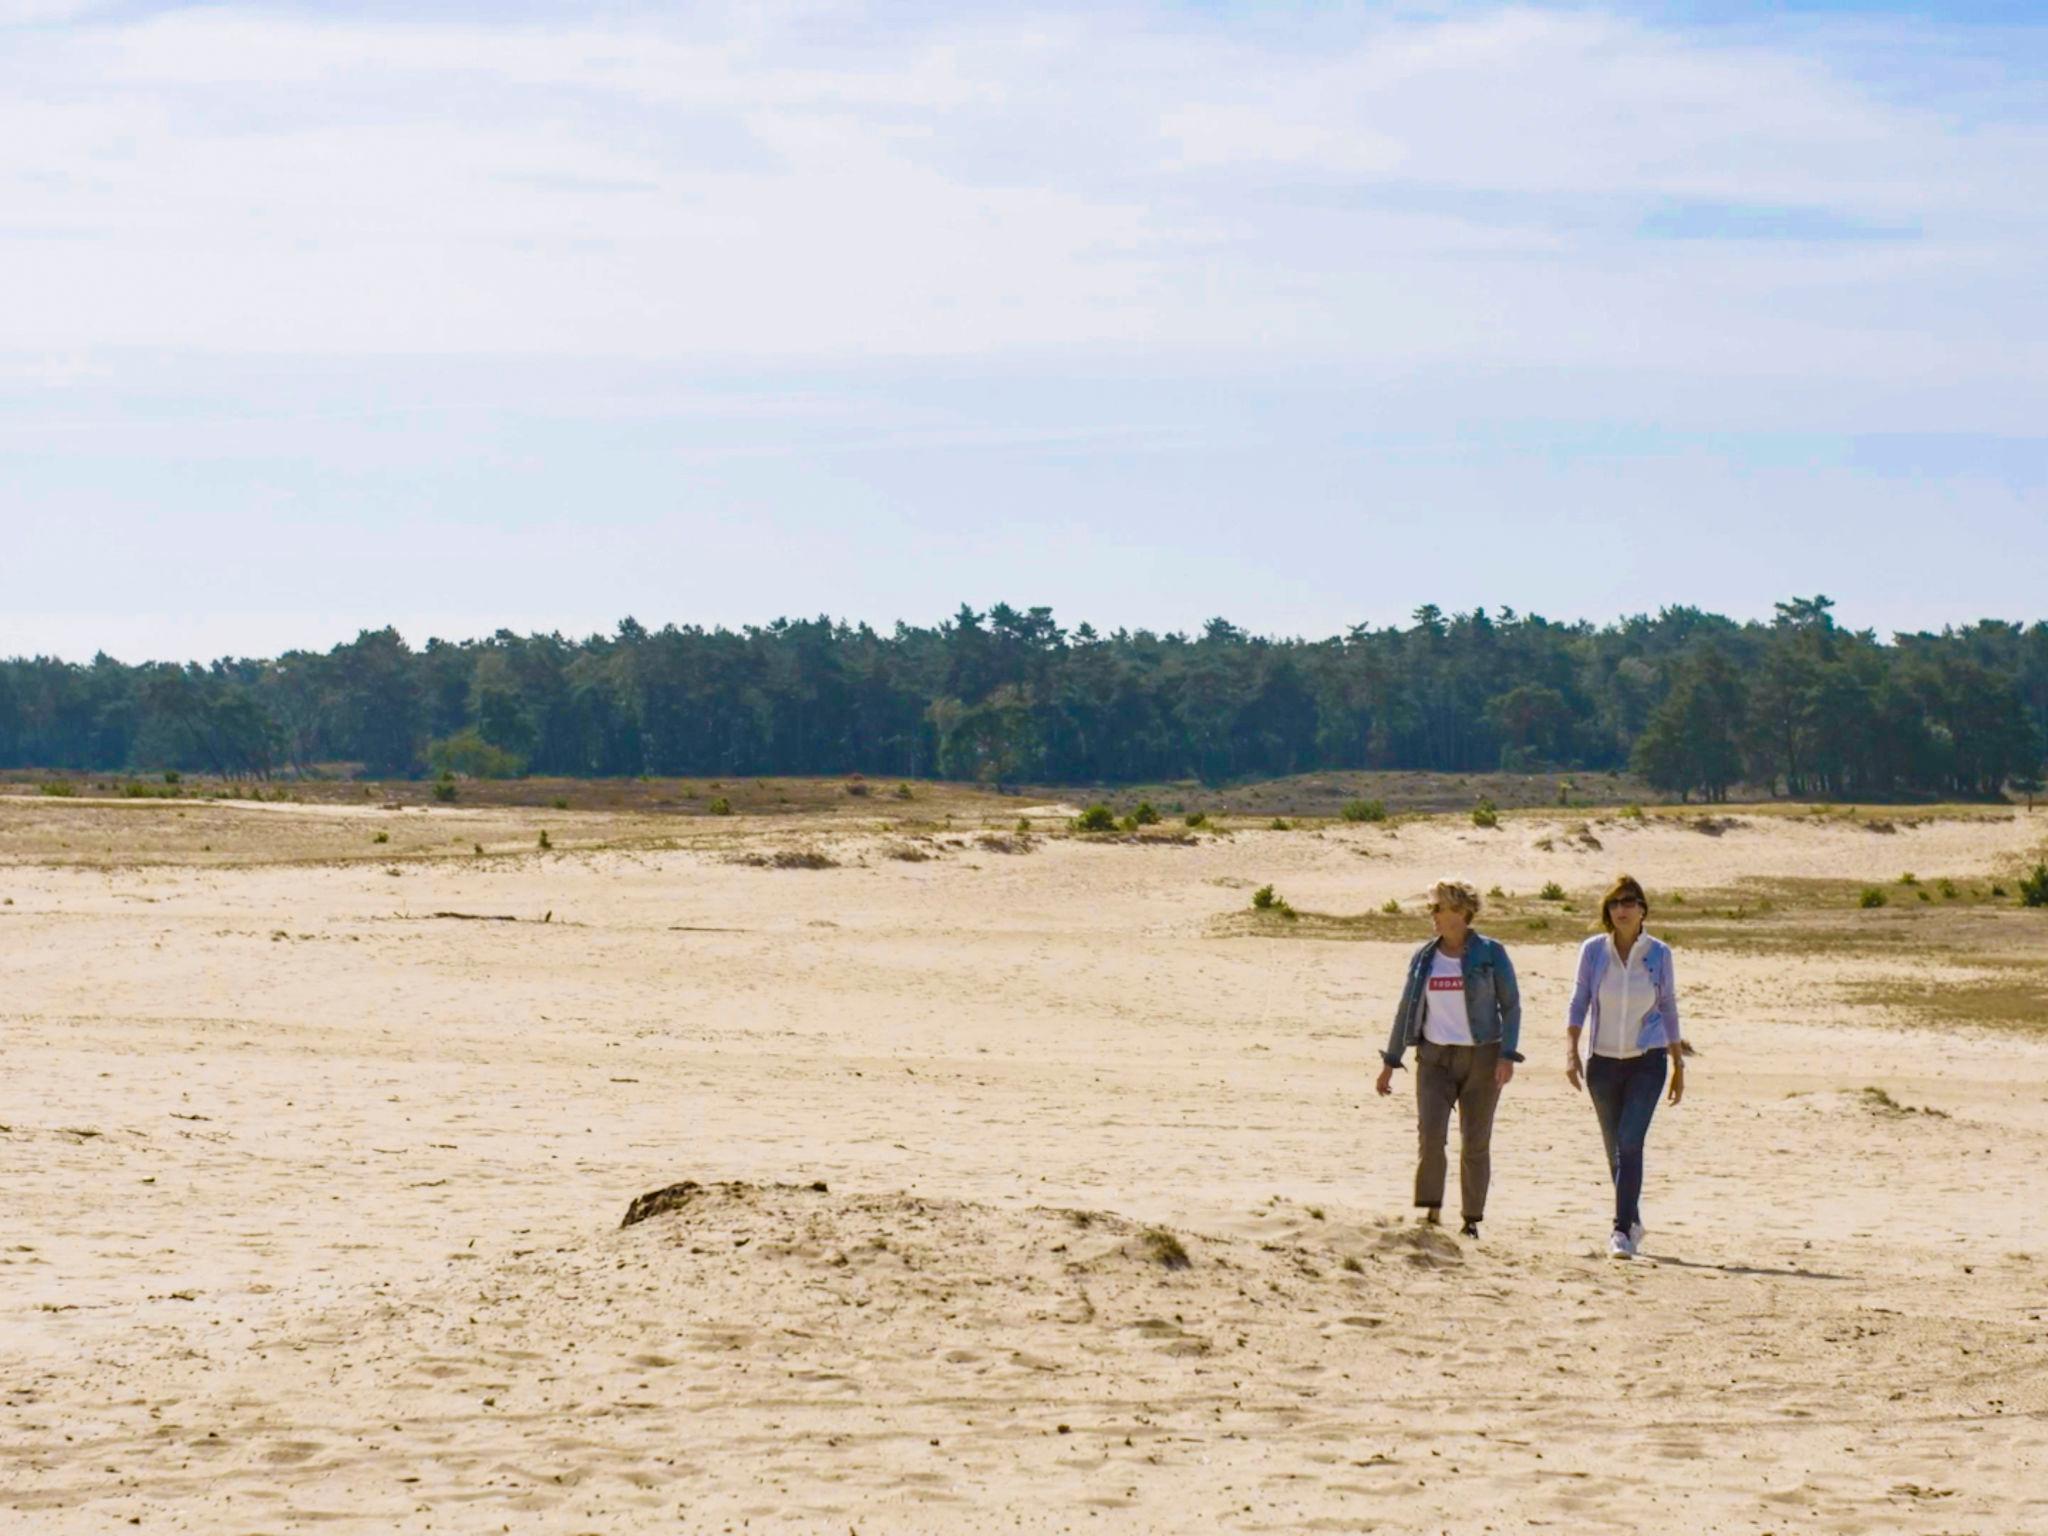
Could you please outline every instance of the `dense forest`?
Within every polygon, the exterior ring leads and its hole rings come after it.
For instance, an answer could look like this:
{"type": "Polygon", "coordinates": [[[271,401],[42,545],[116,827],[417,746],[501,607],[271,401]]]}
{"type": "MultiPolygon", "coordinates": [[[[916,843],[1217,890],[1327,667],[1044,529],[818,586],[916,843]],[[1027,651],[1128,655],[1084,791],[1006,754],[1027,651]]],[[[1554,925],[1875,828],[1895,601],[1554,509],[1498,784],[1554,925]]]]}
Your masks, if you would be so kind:
{"type": "Polygon", "coordinates": [[[1220,781],[1342,767],[1453,771],[1633,768],[1662,789],[1716,800],[1738,783],[1810,797],[1988,796],[2037,781],[2048,739],[2048,623],[1993,622],[1890,639],[1837,626],[1827,597],[1780,603],[1773,621],[1743,623],[1682,606],[1600,627],[1501,611],[1417,609],[1411,623],[1308,641],[1259,638],[1215,618],[1198,635],[1060,628],[1048,608],[961,610],[940,625],[882,632],[820,618],[730,630],[623,623],[605,636],[513,635],[413,649],[388,627],[326,651],[188,665],[18,659],[0,662],[0,768],[175,769],[256,778],[353,764],[366,774],[739,775],[862,773],[1007,782],[1220,781]]]}

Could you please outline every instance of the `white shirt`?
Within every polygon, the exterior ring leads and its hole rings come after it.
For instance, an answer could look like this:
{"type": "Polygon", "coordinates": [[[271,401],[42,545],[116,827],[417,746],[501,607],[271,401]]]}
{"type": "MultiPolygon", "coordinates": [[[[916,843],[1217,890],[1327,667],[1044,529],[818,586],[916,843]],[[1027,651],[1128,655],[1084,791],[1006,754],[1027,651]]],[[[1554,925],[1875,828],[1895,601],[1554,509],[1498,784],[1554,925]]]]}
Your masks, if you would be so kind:
{"type": "Polygon", "coordinates": [[[1643,1018],[1657,1006],[1657,987],[1644,962],[1649,947],[1647,936],[1639,933],[1624,963],[1611,934],[1606,937],[1607,961],[1599,986],[1597,1025],[1591,1046],[1592,1054],[1614,1058],[1635,1058],[1644,1054],[1638,1045],[1643,1018]]]}
{"type": "Polygon", "coordinates": [[[1439,952],[1434,955],[1426,992],[1427,1008],[1423,1034],[1424,1040],[1443,1045],[1470,1046],[1474,1044],[1465,1003],[1462,957],[1451,957],[1439,952]]]}

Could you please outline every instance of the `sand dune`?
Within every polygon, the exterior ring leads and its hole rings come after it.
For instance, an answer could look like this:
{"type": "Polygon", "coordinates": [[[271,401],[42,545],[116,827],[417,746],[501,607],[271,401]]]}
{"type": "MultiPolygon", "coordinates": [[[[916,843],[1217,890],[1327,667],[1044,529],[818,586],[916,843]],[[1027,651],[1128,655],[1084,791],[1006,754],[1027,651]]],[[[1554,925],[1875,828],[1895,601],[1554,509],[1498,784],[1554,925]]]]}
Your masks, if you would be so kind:
{"type": "MultiPolygon", "coordinates": [[[[212,809],[207,839],[286,838],[292,862],[75,864],[17,821],[0,885],[10,988],[0,1011],[0,1530],[361,1530],[1404,1530],[2019,1531],[2048,1528],[2048,1042],[2024,1020],[1957,1021],[1860,982],[2038,985],[2048,921],[1975,896],[2040,842],[2048,817],[1930,819],[1891,830],[1739,812],[1732,827],[1629,821],[1515,818],[1493,835],[1450,820],[1144,846],[1035,837],[1022,855],[982,847],[978,827],[777,823],[671,829],[551,814],[561,854],[332,863],[319,815],[212,809]],[[1578,897],[1544,937],[1519,942],[1533,1058],[1503,1103],[1492,1214],[1478,1245],[1408,1223],[1411,1109],[1368,1088],[1406,939],[1304,942],[1239,927],[1249,885],[1274,881],[1304,910],[1363,914],[1449,870],[1522,893],[1555,878],[1578,897]],[[1660,892],[1770,881],[1960,881],[1957,900],[1905,898],[1791,948],[1704,941],[1679,953],[1697,1059],[1689,1099],[1652,1137],[1647,1263],[1606,1261],[1597,1131],[1551,1059],[1587,890],[1625,865],[1660,892]],[[621,1228],[633,1197],[684,1181],[669,1210],[621,1228]],[[831,868],[731,862],[785,847],[820,850],[831,868]]],[[[115,835],[66,806],[51,842],[115,835]]]]}

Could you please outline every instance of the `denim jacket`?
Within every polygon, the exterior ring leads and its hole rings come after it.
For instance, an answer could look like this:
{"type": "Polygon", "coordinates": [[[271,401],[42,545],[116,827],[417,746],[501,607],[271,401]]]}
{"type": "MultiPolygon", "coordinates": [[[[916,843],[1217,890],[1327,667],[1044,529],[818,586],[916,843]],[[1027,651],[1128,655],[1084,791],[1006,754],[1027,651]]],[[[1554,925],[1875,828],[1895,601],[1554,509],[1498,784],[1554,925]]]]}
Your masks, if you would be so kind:
{"type": "MultiPolygon", "coordinates": [[[[1644,932],[1638,941],[1644,946],[1643,965],[1655,987],[1655,1003],[1642,1019],[1635,1048],[1647,1052],[1665,1049],[1682,1041],[1671,948],[1665,943],[1644,932]]],[[[1568,1029],[1580,1030],[1590,1019],[1593,1027],[1582,1036],[1581,1055],[1589,1055],[1598,1030],[1600,986],[1613,953],[1609,937],[1602,933],[1586,940],[1580,952],[1575,988],[1568,1015],[1568,1029]]]]}
{"type": "MultiPolygon", "coordinates": [[[[1461,965],[1469,1027],[1475,1045],[1499,1043],[1502,1059],[1518,1062],[1524,1059],[1517,1051],[1521,1020],[1521,1001],[1514,968],[1504,945],[1473,930],[1468,938],[1461,965]]],[[[1400,1068],[1406,1048],[1420,1042],[1427,1011],[1427,983],[1440,941],[1432,937],[1413,955],[1383,1059],[1389,1067],[1400,1068]]]]}

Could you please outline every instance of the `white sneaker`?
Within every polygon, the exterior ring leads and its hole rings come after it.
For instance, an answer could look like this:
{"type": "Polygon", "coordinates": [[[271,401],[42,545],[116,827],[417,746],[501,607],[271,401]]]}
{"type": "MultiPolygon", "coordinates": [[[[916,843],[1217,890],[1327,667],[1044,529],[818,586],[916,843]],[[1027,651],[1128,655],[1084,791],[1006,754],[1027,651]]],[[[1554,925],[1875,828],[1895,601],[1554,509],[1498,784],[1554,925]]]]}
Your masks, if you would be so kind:
{"type": "Polygon", "coordinates": [[[1631,1255],[1639,1253],[1645,1236],[1645,1229],[1641,1221],[1637,1220],[1631,1226],[1628,1233],[1631,1255]]]}
{"type": "Polygon", "coordinates": [[[1609,1258],[1630,1259],[1634,1256],[1634,1247],[1629,1234],[1617,1231],[1611,1234],[1608,1249],[1609,1258]]]}

